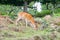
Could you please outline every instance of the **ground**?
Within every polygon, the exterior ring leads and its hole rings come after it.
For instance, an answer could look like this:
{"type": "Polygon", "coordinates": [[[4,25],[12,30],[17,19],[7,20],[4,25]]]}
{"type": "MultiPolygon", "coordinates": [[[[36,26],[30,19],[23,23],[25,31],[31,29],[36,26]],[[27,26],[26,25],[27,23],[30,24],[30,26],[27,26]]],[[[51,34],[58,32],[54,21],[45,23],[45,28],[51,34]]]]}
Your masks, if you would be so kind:
{"type": "MultiPolygon", "coordinates": [[[[51,28],[50,25],[44,29],[43,30],[37,29],[39,30],[33,30],[33,28],[29,26],[25,27],[25,24],[24,26],[22,22],[22,24],[17,26],[13,23],[12,23],[6,18],[10,18],[9,17],[5,18],[7,17],[0,17],[0,40],[60,40],[60,32],[58,28],[56,29],[51,28]]],[[[40,26],[39,25],[39,27],[40,27],[40,26]]]]}

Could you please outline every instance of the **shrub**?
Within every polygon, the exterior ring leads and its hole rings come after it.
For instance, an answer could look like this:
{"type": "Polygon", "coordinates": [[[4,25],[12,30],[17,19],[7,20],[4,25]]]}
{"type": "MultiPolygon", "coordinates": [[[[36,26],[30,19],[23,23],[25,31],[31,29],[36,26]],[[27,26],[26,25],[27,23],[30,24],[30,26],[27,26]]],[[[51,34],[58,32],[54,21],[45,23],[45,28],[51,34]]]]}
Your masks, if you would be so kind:
{"type": "Polygon", "coordinates": [[[60,8],[56,8],[58,9],[55,9],[55,13],[60,13],[60,8]]]}
{"type": "Polygon", "coordinates": [[[55,13],[54,17],[58,17],[59,16],[60,18],[60,13],[55,13]]]}
{"type": "Polygon", "coordinates": [[[33,6],[34,2],[33,0],[29,5],[29,6],[33,6]]]}
{"type": "Polygon", "coordinates": [[[13,19],[16,17],[17,13],[17,12],[22,11],[20,8],[20,6],[16,6],[10,5],[4,5],[0,4],[0,13],[1,15],[8,16],[13,19]]]}
{"type": "Polygon", "coordinates": [[[36,15],[38,17],[43,17],[43,16],[51,14],[51,11],[49,10],[42,10],[42,12],[37,12],[36,15]]]}

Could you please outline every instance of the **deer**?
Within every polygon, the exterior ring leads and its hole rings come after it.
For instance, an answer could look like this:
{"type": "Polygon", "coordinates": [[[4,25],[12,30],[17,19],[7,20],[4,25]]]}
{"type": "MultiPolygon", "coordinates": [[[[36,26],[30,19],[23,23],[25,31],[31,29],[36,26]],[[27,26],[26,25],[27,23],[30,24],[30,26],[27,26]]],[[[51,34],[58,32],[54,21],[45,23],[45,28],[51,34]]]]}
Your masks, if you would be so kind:
{"type": "Polygon", "coordinates": [[[19,20],[22,20],[20,19],[25,20],[26,26],[27,28],[28,23],[33,29],[37,29],[37,26],[35,21],[32,15],[26,12],[18,12],[18,15],[16,16],[18,16],[16,20],[16,25],[18,25],[19,20]]]}

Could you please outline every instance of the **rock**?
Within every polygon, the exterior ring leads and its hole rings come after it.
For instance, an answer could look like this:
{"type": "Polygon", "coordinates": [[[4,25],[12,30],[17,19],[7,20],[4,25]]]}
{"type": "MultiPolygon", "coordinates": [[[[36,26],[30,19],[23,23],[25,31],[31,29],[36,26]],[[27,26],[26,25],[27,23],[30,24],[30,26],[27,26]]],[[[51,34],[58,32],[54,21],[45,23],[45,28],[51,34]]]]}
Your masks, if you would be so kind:
{"type": "Polygon", "coordinates": [[[60,26],[60,17],[56,18],[53,20],[53,23],[60,26]]]}
{"type": "Polygon", "coordinates": [[[54,31],[50,33],[49,36],[50,40],[55,40],[56,36],[56,32],[54,31]]]}
{"type": "Polygon", "coordinates": [[[49,15],[47,15],[43,18],[47,21],[50,21],[52,17],[49,15]]]}
{"type": "Polygon", "coordinates": [[[36,35],[28,39],[31,40],[44,40],[44,39],[41,34],[39,37],[38,35],[36,35]]]}

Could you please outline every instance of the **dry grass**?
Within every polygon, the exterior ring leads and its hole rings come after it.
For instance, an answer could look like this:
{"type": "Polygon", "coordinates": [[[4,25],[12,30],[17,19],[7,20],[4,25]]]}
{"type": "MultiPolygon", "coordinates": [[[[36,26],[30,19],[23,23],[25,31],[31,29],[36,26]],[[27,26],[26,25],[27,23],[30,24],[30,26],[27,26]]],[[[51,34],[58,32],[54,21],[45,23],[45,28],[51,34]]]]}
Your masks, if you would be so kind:
{"type": "Polygon", "coordinates": [[[33,28],[28,25],[29,26],[25,27],[24,23],[20,23],[22,24],[17,26],[14,24],[13,24],[9,21],[10,22],[6,21],[7,19],[6,20],[3,16],[3,18],[1,16],[0,20],[0,40],[60,40],[60,35],[59,31],[55,30],[54,31],[51,27],[50,29],[50,26],[42,30],[38,29],[39,30],[33,30],[33,28]],[[1,19],[2,18],[2,21],[1,19]]]}

